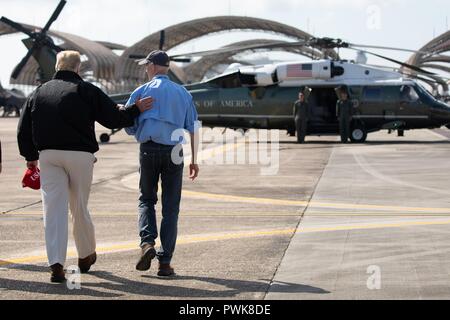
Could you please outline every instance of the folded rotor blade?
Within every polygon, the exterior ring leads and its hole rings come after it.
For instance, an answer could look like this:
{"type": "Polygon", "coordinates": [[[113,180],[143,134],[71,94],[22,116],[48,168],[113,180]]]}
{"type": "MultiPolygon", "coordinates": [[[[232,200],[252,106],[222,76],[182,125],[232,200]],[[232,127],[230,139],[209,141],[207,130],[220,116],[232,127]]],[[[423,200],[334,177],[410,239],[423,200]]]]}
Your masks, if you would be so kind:
{"type": "Polygon", "coordinates": [[[363,52],[389,61],[400,65],[404,67],[415,71],[423,74],[430,75],[435,75],[435,73],[430,72],[419,67],[406,63],[400,61],[381,55],[371,52],[365,50],[361,50],[356,48],[350,47],[349,49],[363,52]]]}
{"type": "Polygon", "coordinates": [[[54,12],[41,32],[44,33],[46,33],[50,28],[54,21],[56,21],[60,14],[67,2],[66,0],[61,0],[54,12]]]}
{"type": "Polygon", "coordinates": [[[274,41],[273,43],[257,44],[253,45],[235,46],[226,47],[212,50],[201,51],[183,54],[172,55],[172,58],[184,57],[207,56],[233,52],[237,51],[241,51],[263,49],[285,48],[288,47],[300,47],[306,45],[307,41],[290,42],[280,41],[274,41]]]}
{"type": "Polygon", "coordinates": [[[11,20],[5,17],[1,17],[0,20],[2,22],[6,24],[12,28],[20,32],[22,32],[33,38],[35,38],[35,36],[32,31],[26,28],[22,25],[11,20]]]}
{"type": "Polygon", "coordinates": [[[16,67],[13,71],[12,76],[10,76],[14,79],[17,79],[21,72],[23,68],[24,68],[28,61],[32,56],[36,48],[36,47],[34,44],[30,49],[26,55],[16,67]]]}
{"type": "Polygon", "coordinates": [[[159,50],[163,50],[165,43],[165,30],[162,30],[160,33],[160,37],[159,50]]]}
{"type": "Polygon", "coordinates": [[[402,48],[390,47],[383,46],[365,45],[349,43],[349,46],[354,47],[360,48],[375,49],[390,50],[394,51],[398,51],[414,53],[426,54],[430,54],[430,52],[415,50],[402,48]]]}

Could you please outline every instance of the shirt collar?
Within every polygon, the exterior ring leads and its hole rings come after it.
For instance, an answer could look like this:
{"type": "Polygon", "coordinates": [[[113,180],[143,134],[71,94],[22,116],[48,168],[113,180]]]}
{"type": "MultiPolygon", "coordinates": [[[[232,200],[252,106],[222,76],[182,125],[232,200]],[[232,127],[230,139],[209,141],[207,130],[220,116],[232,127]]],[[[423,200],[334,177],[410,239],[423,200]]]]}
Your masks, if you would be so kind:
{"type": "Polygon", "coordinates": [[[66,80],[70,81],[71,80],[77,80],[82,81],[82,78],[76,73],[72,71],[63,70],[61,71],[56,72],[53,78],[53,79],[60,80],[66,80]]]}
{"type": "Polygon", "coordinates": [[[168,75],[157,75],[152,79],[169,79],[168,75]]]}

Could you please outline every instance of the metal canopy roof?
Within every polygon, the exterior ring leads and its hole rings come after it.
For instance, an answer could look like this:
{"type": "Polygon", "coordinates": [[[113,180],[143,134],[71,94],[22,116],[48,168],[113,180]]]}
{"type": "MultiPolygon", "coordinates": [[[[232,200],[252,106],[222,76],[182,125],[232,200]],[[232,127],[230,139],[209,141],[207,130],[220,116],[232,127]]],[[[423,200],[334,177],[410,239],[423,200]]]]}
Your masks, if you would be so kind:
{"type": "MultiPolygon", "coordinates": [[[[68,49],[76,50],[87,57],[88,59],[83,66],[83,70],[89,70],[93,72],[93,77],[97,79],[105,79],[109,80],[114,79],[115,72],[114,68],[119,58],[113,51],[100,43],[89,40],[79,36],[67,33],[55,31],[49,31],[48,34],[65,42],[61,47],[68,49]]],[[[23,71],[17,79],[10,79],[11,83],[18,84],[35,85],[37,71],[38,65],[34,59],[30,59],[23,71]]],[[[3,35],[17,33],[16,31],[0,21],[0,36],[3,35]]],[[[34,30],[39,30],[42,28],[26,24],[21,24],[25,27],[34,30]]]]}
{"type": "MultiPolygon", "coordinates": [[[[432,40],[420,49],[421,52],[413,55],[408,61],[408,63],[415,65],[419,67],[442,71],[448,73],[450,78],[450,66],[448,65],[450,62],[450,56],[441,54],[450,51],[450,31],[448,31],[443,34],[439,36],[432,40]]],[[[449,83],[440,76],[426,76],[436,81],[443,87],[444,91],[449,91],[449,83]]]]}
{"type": "MultiPolygon", "coordinates": [[[[293,27],[273,21],[262,19],[249,17],[227,16],[220,16],[198,19],[178,24],[165,29],[165,33],[166,41],[164,49],[168,50],[190,40],[198,38],[209,34],[232,30],[255,31],[263,31],[286,36],[297,40],[304,39],[310,39],[312,35],[293,27]]],[[[158,49],[160,40],[160,32],[156,32],[143,39],[126,50],[121,57],[116,68],[116,75],[118,79],[140,81],[144,80],[141,70],[134,60],[129,58],[130,55],[146,55],[153,50],[158,49]]],[[[337,57],[337,54],[331,50],[326,53],[333,57],[337,57]]]]}

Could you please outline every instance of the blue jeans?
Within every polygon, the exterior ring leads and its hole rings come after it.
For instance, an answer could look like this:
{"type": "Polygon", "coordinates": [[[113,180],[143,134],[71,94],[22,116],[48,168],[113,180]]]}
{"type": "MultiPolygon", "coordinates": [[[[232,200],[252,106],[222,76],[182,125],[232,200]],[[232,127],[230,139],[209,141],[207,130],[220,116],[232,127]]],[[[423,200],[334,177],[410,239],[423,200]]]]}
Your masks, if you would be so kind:
{"type": "MultiPolygon", "coordinates": [[[[171,154],[174,146],[168,146],[159,144],[152,142],[141,144],[140,151],[140,186],[139,213],[139,225],[141,241],[141,246],[148,244],[154,245],[158,235],[155,206],[159,200],[157,194],[159,181],[161,178],[162,194],[162,218],[160,232],[161,247],[157,253],[160,263],[170,264],[175,248],[177,236],[178,219],[180,208],[184,164],[175,164],[172,160],[171,154]]],[[[182,157],[182,148],[179,155],[182,157]]]]}

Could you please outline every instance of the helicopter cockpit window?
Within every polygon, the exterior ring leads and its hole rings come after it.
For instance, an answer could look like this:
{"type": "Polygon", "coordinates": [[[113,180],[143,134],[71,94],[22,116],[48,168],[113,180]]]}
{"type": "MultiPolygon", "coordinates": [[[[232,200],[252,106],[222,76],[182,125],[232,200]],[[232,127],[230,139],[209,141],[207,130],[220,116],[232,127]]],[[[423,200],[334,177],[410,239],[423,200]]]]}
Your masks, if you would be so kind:
{"type": "Polygon", "coordinates": [[[416,102],[419,100],[419,96],[414,88],[410,86],[402,86],[400,90],[401,98],[402,101],[411,102],[416,102]]]}
{"type": "Polygon", "coordinates": [[[433,102],[436,101],[436,98],[426,89],[421,85],[417,83],[415,89],[420,95],[421,93],[422,99],[425,98],[425,100],[429,102],[433,102]]]}
{"type": "Polygon", "coordinates": [[[210,81],[211,83],[216,85],[221,88],[235,88],[242,87],[242,84],[240,78],[239,73],[233,73],[220,77],[219,77],[210,81]]]}

